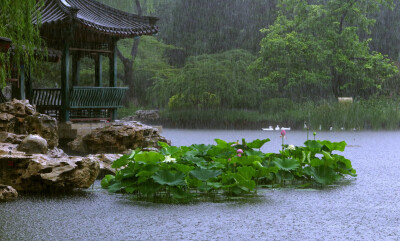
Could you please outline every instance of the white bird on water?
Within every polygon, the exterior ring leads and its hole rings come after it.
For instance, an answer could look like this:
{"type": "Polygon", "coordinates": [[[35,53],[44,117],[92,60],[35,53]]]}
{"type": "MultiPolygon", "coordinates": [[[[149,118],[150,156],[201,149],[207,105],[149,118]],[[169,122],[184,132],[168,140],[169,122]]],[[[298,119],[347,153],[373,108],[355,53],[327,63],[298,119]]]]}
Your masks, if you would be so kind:
{"type": "Polygon", "coordinates": [[[291,129],[291,127],[282,127],[281,130],[290,131],[291,129]]]}
{"type": "Polygon", "coordinates": [[[267,131],[273,131],[274,130],[272,126],[267,127],[269,128],[262,128],[262,130],[267,131]]]}
{"type": "Polygon", "coordinates": [[[280,130],[280,128],[278,124],[275,128],[275,130],[280,130]]]}

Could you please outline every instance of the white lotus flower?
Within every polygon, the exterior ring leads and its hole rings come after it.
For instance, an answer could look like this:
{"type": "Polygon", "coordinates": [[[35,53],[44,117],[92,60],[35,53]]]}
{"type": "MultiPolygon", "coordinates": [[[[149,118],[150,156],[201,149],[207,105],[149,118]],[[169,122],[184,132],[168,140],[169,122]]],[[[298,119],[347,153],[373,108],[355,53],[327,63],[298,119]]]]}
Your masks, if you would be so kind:
{"type": "Polygon", "coordinates": [[[291,150],[295,150],[295,146],[293,145],[288,145],[287,149],[291,150]]]}
{"type": "Polygon", "coordinates": [[[173,162],[171,163],[176,163],[176,158],[172,158],[169,154],[168,156],[165,156],[165,158],[163,162],[168,163],[173,162]]]}

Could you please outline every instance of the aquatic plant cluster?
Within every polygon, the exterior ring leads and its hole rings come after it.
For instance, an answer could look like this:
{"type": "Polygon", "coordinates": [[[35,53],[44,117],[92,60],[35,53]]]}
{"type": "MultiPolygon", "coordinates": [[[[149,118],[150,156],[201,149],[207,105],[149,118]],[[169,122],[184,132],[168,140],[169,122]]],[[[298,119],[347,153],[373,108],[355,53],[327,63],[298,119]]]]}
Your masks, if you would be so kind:
{"type": "Polygon", "coordinates": [[[269,139],[246,142],[243,138],[242,143],[236,142],[228,142],[215,138],[216,145],[194,144],[190,146],[170,146],[165,143],[159,143],[163,148],[158,152],[147,152],[136,150],[114,161],[112,167],[116,169],[116,175],[106,175],[101,182],[102,187],[112,192],[120,192],[132,194],[139,198],[152,201],[156,200],[187,201],[202,196],[210,196],[219,195],[234,196],[250,194],[255,194],[260,187],[278,187],[283,185],[298,184],[302,186],[319,185],[329,185],[346,176],[356,176],[356,171],[352,167],[351,161],[341,155],[332,153],[338,151],[344,151],[346,145],[345,141],[339,142],[312,140],[305,141],[304,146],[284,145],[280,153],[263,153],[260,149],[269,139]]]}

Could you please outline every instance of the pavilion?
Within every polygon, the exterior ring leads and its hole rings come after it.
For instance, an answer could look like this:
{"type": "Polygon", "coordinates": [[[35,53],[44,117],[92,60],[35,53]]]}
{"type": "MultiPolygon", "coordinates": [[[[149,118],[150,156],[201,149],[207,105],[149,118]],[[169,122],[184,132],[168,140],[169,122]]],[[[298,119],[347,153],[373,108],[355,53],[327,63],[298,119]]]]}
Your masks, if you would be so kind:
{"type": "Polygon", "coordinates": [[[24,78],[22,72],[19,82],[21,99],[29,99],[31,103],[36,104],[38,110],[51,113],[57,113],[56,115],[61,121],[66,122],[72,120],[91,120],[104,119],[115,120],[117,108],[122,106],[122,99],[128,88],[117,86],[117,41],[124,38],[133,38],[145,35],[152,35],[158,32],[156,24],[158,18],[131,14],[110,7],[93,0],[45,0],[45,5],[40,9],[41,15],[41,24],[40,33],[48,48],[49,55],[54,62],[61,58],[61,88],[43,89],[31,89],[30,78],[24,78]],[[85,56],[95,59],[95,86],[80,86],[80,60],[85,56]],[[104,57],[109,58],[109,81],[108,86],[104,87],[102,76],[102,61],[104,57]],[[56,57],[59,52],[59,58],[56,57]]]}

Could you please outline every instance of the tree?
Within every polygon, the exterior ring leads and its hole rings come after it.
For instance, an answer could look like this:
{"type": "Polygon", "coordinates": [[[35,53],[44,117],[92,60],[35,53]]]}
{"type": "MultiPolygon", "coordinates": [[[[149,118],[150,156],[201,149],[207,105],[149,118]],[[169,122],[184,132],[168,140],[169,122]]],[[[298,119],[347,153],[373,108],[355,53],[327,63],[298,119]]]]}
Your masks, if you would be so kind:
{"type": "Polygon", "coordinates": [[[163,107],[167,104],[172,109],[211,109],[224,108],[228,109],[255,108],[258,106],[258,83],[248,75],[247,66],[254,61],[256,57],[248,51],[239,49],[231,50],[217,54],[205,54],[188,58],[185,65],[177,75],[167,80],[155,82],[152,93],[154,97],[164,101],[159,107],[163,107]]]}
{"type": "Polygon", "coordinates": [[[389,59],[378,52],[371,51],[369,47],[370,39],[360,39],[360,33],[367,33],[375,21],[369,17],[373,11],[378,11],[380,4],[390,4],[391,0],[329,0],[323,1],[319,4],[310,4],[305,0],[281,0],[278,4],[278,16],[274,24],[267,29],[262,30],[266,35],[260,43],[261,47],[260,56],[252,65],[252,69],[257,72],[264,85],[264,89],[272,89],[284,95],[294,98],[317,98],[332,95],[336,97],[346,95],[366,97],[380,89],[384,81],[397,72],[397,68],[393,65],[389,59]]]}
{"type": "MultiPolygon", "coordinates": [[[[136,88],[134,78],[134,64],[138,53],[140,41],[140,37],[135,37],[132,43],[131,48],[129,55],[124,55],[120,49],[120,45],[117,49],[117,55],[121,62],[124,67],[123,70],[123,74],[119,74],[118,77],[123,80],[123,83],[129,87],[131,93],[133,93],[136,88]]],[[[153,0],[134,0],[118,2],[109,0],[102,0],[102,2],[113,7],[119,8],[119,9],[133,13],[136,12],[137,15],[142,16],[144,11],[141,4],[145,3],[146,9],[151,12],[153,9],[153,4],[154,4],[153,0]]],[[[125,99],[126,104],[131,103],[137,104],[139,103],[136,95],[131,94],[127,94],[125,99]]]]}
{"type": "MultiPolygon", "coordinates": [[[[259,47],[258,43],[262,36],[258,30],[267,25],[272,24],[275,18],[275,10],[276,0],[265,1],[263,0],[231,0],[228,2],[225,0],[176,0],[167,19],[161,19],[160,24],[162,28],[161,38],[166,42],[174,45],[184,50],[186,56],[219,53],[233,49],[245,49],[254,53],[258,51],[259,47]]],[[[159,16],[164,16],[162,11],[159,16]]]]}
{"type": "Polygon", "coordinates": [[[43,51],[35,51],[35,48],[43,46],[43,42],[40,37],[39,27],[40,27],[40,11],[31,11],[44,4],[43,0],[0,0],[0,36],[7,37],[11,39],[14,47],[12,60],[10,54],[0,54],[0,85],[4,86],[6,77],[10,72],[11,68],[6,68],[6,66],[19,66],[20,63],[29,63],[33,68],[37,62],[38,57],[43,56],[43,51]]]}

